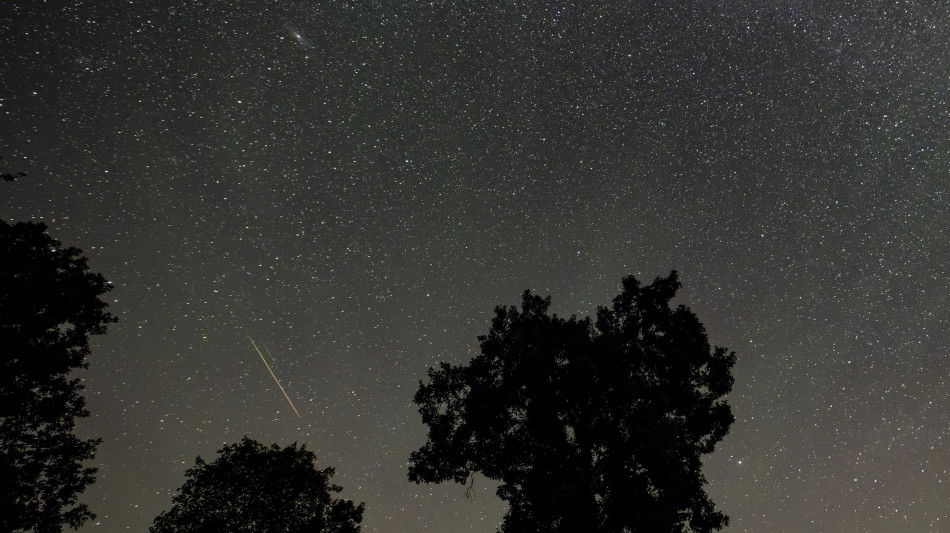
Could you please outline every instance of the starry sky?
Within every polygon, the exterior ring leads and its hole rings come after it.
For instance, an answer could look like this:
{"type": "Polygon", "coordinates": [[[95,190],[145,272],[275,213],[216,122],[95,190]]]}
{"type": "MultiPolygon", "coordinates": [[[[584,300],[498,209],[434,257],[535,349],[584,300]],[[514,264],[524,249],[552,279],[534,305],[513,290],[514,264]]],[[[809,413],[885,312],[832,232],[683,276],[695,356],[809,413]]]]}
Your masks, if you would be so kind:
{"type": "Polygon", "coordinates": [[[736,350],[733,428],[704,465],[713,501],[733,520],[726,532],[950,532],[950,18],[945,1],[520,1],[113,0],[64,2],[5,0],[0,8],[0,152],[3,172],[29,172],[0,190],[0,219],[44,221],[55,238],[81,249],[116,288],[107,297],[120,322],[95,341],[84,378],[91,417],[80,422],[80,434],[101,437],[98,480],[82,497],[99,516],[81,531],[144,531],[183,482],[186,467],[245,435],[265,443],[306,443],[324,466],[334,466],[345,497],[367,503],[364,532],[494,532],[505,510],[490,481],[479,477],[469,498],[461,485],[413,485],[406,480],[407,455],[426,440],[412,397],[427,368],[441,361],[465,363],[475,354],[496,305],[517,303],[524,288],[553,297],[553,312],[589,316],[620,292],[620,278],[631,273],[646,282],[677,268],[684,286],[677,298],[705,322],[712,343],[736,350]],[[271,350],[274,371],[302,416],[295,416],[246,336],[271,350]]]}

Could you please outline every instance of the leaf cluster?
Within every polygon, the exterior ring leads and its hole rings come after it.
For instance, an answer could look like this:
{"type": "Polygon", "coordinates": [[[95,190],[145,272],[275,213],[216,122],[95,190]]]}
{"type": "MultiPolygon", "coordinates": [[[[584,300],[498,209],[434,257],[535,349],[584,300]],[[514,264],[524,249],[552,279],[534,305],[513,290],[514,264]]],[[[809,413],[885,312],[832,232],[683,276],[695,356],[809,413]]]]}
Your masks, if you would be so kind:
{"type": "Polygon", "coordinates": [[[18,172],[16,173],[0,173],[0,181],[14,181],[19,178],[28,175],[24,172],[18,172]]]}

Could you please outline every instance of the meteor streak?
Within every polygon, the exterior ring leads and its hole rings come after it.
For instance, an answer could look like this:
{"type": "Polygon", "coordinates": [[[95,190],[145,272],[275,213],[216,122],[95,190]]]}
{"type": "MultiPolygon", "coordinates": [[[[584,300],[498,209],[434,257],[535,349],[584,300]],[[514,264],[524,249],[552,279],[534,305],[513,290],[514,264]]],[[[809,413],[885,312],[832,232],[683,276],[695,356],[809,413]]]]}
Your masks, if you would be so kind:
{"type": "Polygon", "coordinates": [[[276,361],[269,349],[263,341],[260,342],[262,348],[263,347],[264,351],[266,354],[271,363],[275,364],[276,367],[276,361]]]}
{"type": "MultiPolygon", "coordinates": [[[[246,331],[245,333],[248,339],[264,363],[267,369],[277,384],[280,390],[291,407],[299,419],[300,415],[286,392],[280,383],[278,379],[272,370],[265,357],[254,341],[246,331]]],[[[270,355],[269,349],[268,351],[268,355],[270,355]]],[[[265,350],[267,349],[265,345],[265,350]]]]}

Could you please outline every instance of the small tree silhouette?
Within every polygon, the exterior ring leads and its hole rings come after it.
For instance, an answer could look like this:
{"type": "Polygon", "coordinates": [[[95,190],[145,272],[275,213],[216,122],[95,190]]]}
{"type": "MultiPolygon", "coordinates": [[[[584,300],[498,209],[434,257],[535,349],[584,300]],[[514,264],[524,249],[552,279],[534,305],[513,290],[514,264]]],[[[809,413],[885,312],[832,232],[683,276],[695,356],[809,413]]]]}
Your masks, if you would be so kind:
{"type": "Polygon", "coordinates": [[[365,505],[332,497],[343,489],[330,483],[334,468],[316,469],[316,456],[304,446],[298,448],[296,444],[281,449],[276,443],[269,448],[245,436],[240,443],[225,446],[218,453],[218,458],[210,464],[198,457],[195,466],[186,472],[187,480],[173,499],[173,507],[156,518],[150,532],[155,533],[201,533],[224,532],[271,533],[358,533],[365,505]]]}

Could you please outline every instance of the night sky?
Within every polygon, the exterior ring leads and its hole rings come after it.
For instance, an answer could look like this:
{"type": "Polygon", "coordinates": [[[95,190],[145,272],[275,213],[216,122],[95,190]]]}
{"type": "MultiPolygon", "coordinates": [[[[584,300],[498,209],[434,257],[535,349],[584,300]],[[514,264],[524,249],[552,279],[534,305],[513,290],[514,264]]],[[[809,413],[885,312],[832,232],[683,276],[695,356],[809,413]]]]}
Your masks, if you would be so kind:
{"type": "Polygon", "coordinates": [[[323,466],[335,466],[344,497],[368,503],[363,528],[367,533],[494,532],[505,509],[489,480],[479,476],[471,499],[461,485],[419,486],[406,481],[408,454],[425,443],[425,430],[411,398],[429,365],[470,360],[497,304],[517,304],[524,288],[552,297],[557,314],[589,316],[620,292],[620,278],[631,273],[646,283],[676,268],[684,286],[677,298],[704,321],[712,343],[736,350],[733,429],[704,464],[710,495],[733,522],[726,532],[950,532],[950,7],[942,1],[463,1],[146,0],[75,2],[4,0],[0,9],[0,170],[29,175],[0,187],[0,219],[44,221],[53,237],[81,249],[116,288],[106,296],[120,322],[94,341],[88,370],[81,371],[92,416],[78,425],[81,435],[104,437],[97,456],[98,480],[82,497],[99,516],[82,531],[143,531],[170,502],[189,465],[245,435],[267,444],[307,443],[323,466]],[[295,416],[246,336],[272,351],[274,371],[302,416],[295,416]]]}

